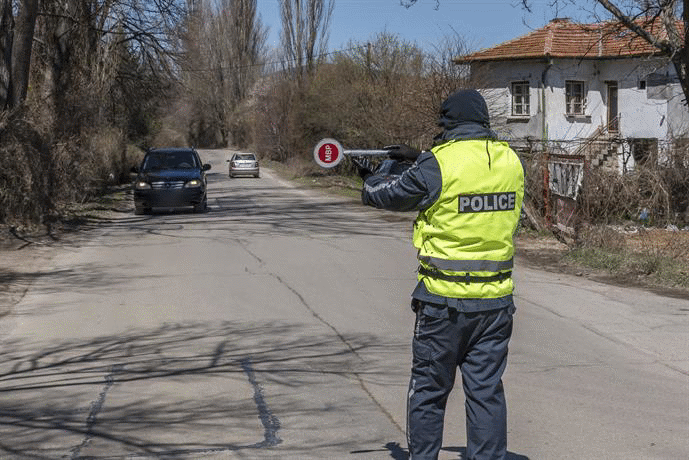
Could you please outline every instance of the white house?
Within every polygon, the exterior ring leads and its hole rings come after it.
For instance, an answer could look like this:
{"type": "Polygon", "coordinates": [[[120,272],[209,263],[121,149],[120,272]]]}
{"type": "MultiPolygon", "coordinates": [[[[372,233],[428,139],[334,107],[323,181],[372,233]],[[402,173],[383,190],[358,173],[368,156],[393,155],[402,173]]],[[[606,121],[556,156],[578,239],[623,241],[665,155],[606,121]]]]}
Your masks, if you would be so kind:
{"type": "Polygon", "coordinates": [[[689,113],[672,64],[654,48],[631,32],[612,23],[578,24],[566,19],[555,19],[544,27],[519,38],[455,59],[456,64],[468,65],[472,76],[485,91],[496,130],[514,144],[542,141],[560,145],[568,153],[582,153],[582,147],[603,140],[609,152],[588,152],[589,160],[625,169],[634,167],[634,157],[638,160],[674,139],[687,137],[689,130],[689,113]]]}

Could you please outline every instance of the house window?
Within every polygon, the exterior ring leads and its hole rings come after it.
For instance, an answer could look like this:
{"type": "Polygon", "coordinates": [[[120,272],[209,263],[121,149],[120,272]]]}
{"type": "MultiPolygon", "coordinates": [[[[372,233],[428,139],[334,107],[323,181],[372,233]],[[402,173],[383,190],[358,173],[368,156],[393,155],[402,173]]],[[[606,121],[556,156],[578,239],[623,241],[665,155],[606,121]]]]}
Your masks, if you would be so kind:
{"type": "Polygon", "coordinates": [[[566,115],[584,115],[586,100],[585,101],[584,85],[584,81],[566,81],[566,115]]]}
{"type": "Polygon", "coordinates": [[[529,85],[529,81],[521,81],[517,82],[512,82],[512,116],[526,116],[530,115],[530,106],[529,85]]]}

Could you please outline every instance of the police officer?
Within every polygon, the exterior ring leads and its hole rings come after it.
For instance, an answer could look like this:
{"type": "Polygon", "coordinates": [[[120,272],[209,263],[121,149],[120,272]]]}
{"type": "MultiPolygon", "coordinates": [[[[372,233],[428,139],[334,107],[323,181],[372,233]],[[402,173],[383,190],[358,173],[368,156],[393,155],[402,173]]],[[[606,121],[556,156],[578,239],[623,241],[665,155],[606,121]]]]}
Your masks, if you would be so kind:
{"type": "Polygon", "coordinates": [[[498,141],[490,127],[488,110],[484,98],[476,90],[459,90],[442,104],[438,123],[442,130],[430,152],[421,153],[403,145],[390,147],[392,158],[415,158],[414,164],[400,173],[396,160],[386,160],[375,174],[365,167],[359,167],[364,183],[361,199],[365,205],[396,211],[420,211],[414,225],[413,244],[418,250],[418,283],[412,294],[412,308],[416,314],[412,351],[413,359],[408,395],[407,440],[411,460],[436,460],[441,449],[445,407],[459,367],[465,398],[467,441],[465,460],[502,459],[506,458],[506,407],[502,378],[506,365],[514,311],[512,271],[514,250],[513,237],[520,214],[524,190],[524,172],[519,158],[507,143],[498,141]]]}

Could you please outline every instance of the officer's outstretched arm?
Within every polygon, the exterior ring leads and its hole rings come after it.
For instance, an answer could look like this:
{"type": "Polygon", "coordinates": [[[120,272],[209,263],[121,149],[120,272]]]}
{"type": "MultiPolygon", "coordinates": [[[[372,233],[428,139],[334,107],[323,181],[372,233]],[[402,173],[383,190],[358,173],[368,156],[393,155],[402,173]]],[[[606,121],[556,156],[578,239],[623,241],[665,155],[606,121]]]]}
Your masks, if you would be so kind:
{"type": "Polygon", "coordinates": [[[440,172],[438,164],[433,155],[429,153],[421,154],[417,161],[411,164],[406,164],[391,160],[386,160],[376,172],[365,180],[362,192],[362,200],[363,204],[382,209],[397,211],[417,211],[427,208],[436,200],[440,193],[440,172]]]}

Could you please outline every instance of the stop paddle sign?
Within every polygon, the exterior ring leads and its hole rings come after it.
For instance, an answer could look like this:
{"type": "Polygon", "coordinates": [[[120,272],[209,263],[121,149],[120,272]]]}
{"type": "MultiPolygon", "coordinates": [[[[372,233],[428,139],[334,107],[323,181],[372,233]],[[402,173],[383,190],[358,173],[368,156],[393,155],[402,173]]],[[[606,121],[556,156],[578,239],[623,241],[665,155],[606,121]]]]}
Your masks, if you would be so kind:
{"type": "Polygon", "coordinates": [[[332,168],[338,165],[342,160],[344,156],[344,151],[342,146],[336,139],[326,138],[320,141],[316,146],[313,153],[316,163],[323,168],[332,168]]]}

